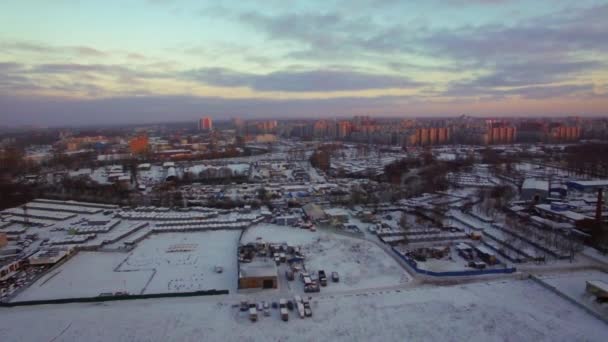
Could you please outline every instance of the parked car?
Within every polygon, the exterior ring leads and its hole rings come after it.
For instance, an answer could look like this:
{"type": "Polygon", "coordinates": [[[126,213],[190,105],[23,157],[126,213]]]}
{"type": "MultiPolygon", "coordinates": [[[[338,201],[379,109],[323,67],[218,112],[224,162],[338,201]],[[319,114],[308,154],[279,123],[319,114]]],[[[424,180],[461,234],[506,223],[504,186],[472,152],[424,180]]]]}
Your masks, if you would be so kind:
{"type": "Polygon", "coordinates": [[[338,272],[335,272],[335,271],[331,273],[332,281],[335,282],[339,282],[339,276],[338,272]]]}
{"type": "Polygon", "coordinates": [[[241,301],[240,306],[240,311],[247,311],[249,308],[249,303],[246,301],[241,301]]]}
{"type": "Polygon", "coordinates": [[[286,308],[282,308],[280,309],[281,319],[284,321],[288,321],[289,319],[289,317],[288,312],[286,308]]]}
{"type": "Polygon", "coordinates": [[[318,278],[321,285],[322,286],[327,286],[327,278],[324,270],[319,270],[318,273],[318,278]]]}

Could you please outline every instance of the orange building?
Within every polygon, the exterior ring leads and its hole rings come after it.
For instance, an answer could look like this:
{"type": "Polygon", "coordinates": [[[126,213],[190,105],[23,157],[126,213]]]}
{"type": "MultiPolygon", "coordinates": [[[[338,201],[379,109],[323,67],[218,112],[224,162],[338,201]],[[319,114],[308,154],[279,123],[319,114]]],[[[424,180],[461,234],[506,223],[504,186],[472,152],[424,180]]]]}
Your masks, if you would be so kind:
{"type": "Polygon", "coordinates": [[[449,142],[450,136],[450,128],[446,127],[433,127],[429,128],[418,128],[406,139],[410,145],[418,145],[423,146],[430,145],[445,144],[449,142]]]}
{"type": "Polygon", "coordinates": [[[487,128],[485,133],[482,139],[485,144],[506,144],[513,143],[516,138],[516,128],[503,123],[491,123],[487,128]]]}
{"type": "Polygon", "coordinates": [[[575,141],[580,139],[581,135],[581,128],[577,126],[571,126],[559,125],[557,126],[551,127],[549,134],[550,140],[555,141],[575,141]]]}
{"type": "Polygon", "coordinates": [[[134,154],[142,154],[148,151],[149,144],[147,135],[141,135],[130,140],[129,143],[130,151],[134,154]]]}

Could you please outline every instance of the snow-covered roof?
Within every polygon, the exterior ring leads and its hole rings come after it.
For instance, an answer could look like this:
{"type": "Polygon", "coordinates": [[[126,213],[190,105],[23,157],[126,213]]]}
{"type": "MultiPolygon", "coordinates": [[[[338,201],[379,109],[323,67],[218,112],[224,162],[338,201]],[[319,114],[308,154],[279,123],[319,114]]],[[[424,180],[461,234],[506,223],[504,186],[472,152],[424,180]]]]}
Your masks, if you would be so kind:
{"type": "Polygon", "coordinates": [[[592,286],[604,292],[607,292],[608,294],[608,283],[598,280],[590,280],[592,281],[587,281],[587,284],[592,286]]]}
{"type": "Polygon", "coordinates": [[[549,183],[547,181],[529,178],[523,182],[522,189],[530,189],[548,191],[549,187],[549,183]]]}
{"type": "Polygon", "coordinates": [[[240,263],[240,278],[251,277],[273,277],[278,275],[277,268],[275,262],[269,259],[266,260],[262,259],[255,259],[249,263],[240,263]]]}
{"type": "Polygon", "coordinates": [[[608,180],[581,180],[577,181],[572,181],[568,183],[570,183],[577,184],[584,187],[608,187],[608,180]]]}

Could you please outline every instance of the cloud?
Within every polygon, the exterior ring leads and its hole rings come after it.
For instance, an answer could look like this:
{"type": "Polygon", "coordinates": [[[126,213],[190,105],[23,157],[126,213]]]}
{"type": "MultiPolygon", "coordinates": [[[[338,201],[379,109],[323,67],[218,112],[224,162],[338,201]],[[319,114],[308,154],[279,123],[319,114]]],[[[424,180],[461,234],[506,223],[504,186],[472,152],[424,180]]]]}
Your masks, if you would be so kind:
{"type": "MultiPolygon", "coordinates": [[[[203,115],[209,115],[219,120],[237,116],[247,118],[303,118],[336,117],[369,114],[391,116],[461,115],[462,113],[494,115],[525,114],[536,112],[538,108],[509,103],[497,97],[473,103],[459,99],[435,101],[408,96],[384,96],[368,98],[354,97],[344,97],[328,99],[267,99],[245,98],[230,99],[215,97],[183,96],[166,96],[138,94],[130,96],[89,99],[73,99],[46,97],[10,96],[0,94],[0,122],[6,125],[16,125],[36,123],[40,125],[61,126],[71,126],[96,124],[109,125],[117,125],[175,121],[189,121],[194,122],[203,115]]],[[[584,114],[606,115],[605,109],[608,103],[605,97],[600,99],[596,98],[592,102],[586,99],[578,100],[574,99],[565,106],[563,102],[551,106],[543,105],[543,115],[571,114],[574,109],[584,114]],[[577,109],[583,102],[584,110],[577,109]]],[[[562,92],[571,93],[573,89],[568,89],[564,86],[545,89],[532,87],[526,90],[530,99],[542,99],[544,94],[551,92],[553,97],[562,92]]],[[[571,86],[580,87],[579,91],[586,91],[585,86],[571,86]]]]}
{"type": "Polygon", "coordinates": [[[421,87],[423,83],[413,81],[405,77],[391,75],[342,70],[277,71],[266,74],[260,74],[244,73],[222,68],[203,68],[186,72],[183,74],[185,78],[195,80],[206,84],[223,87],[247,87],[254,90],[263,91],[308,92],[365,90],[370,89],[405,88],[421,87]]]}
{"type": "Polygon", "coordinates": [[[545,84],[576,78],[577,75],[583,74],[589,71],[600,70],[606,67],[606,63],[599,61],[530,61],[532,62],[518,63],[510,62],[496,66],[494,71],[487,75],[479,77],[469,82],[463,83],[478,87],[512,87],[545,84]]]}
{"type": "Polygon", "coordinates": [[[0,62],[0,72],[6,73],[19,71],[23,69],[23,65],[21,63],[11,62],[0,62]]]}
{"type": "Polygon", "coordinates": [[[33,99],[24,97],[0,95],[0,118],[3,123],[19,124],[35,122],[52,126],[94,124],[117,124],[151,122],[166,122],[170,120],[195,120],[202,115],[210,115],[217,119],[223,119],[234,116],[241,116],[249,118],[272,117],[292,118],[297,117],[325,117],[330,113],[334,115],[348,115],[359,113],[379,112],[397,114],[400,110],[398,105],[410,101],[409,97],[384,97],[368,98],[346,97],[331,99],[259,99],[251,98],[229,99],[214,97],[184,96],[129,96],[79,100],[81,99],[64,99],[48,97],[37,97],[33,99]]]}
{"type": "Polygon", "coordinates": [[[14,42],[4,42],[0,45],[3,51],[31,52],[41,54],[72,54],[87,57],[104,57],[108,55],[107,53],[89,46],[54,46],[46,44],[22,41],[18,41],[14,42]]]}
{"type": "Polygon", "coordinates": [[[296,42],[305,45],[294,52],[291,56],[297,56],[298,52],[304,54],[309,49],[319,53],[327,53],[332,50],[345,51],[351,51],[355,47],[362,46],[366,38],[379,29],[372,17],[364,15],[360,16],[347,17],[337,12],[318,13],[314,12],[294,13],[284,13],[276,15],[269,15],[250,11],[238,15],[238,21],[262,32],[271,40],[296,42]]]}
{"type": "Polygon", "coordinates": [[[584,51],[589,52],[593,51],[603,53],[608,52],[608,40],[606,36],[608,29],[608,5],[603,5],[592,8],[564,13],[562,12],[546,17],[533,18],[513,26],[490,24],[479,26],[466,26],[456,29],[434,31],[421,38],[418,43],[426,50],[455,58],[465,58],[478,61],[491,60],[502,60],[514,57],[519,58],[528,58],[532,56],[543,56],[547,58],[553,56],[566,56],[584,51]]]}
{"type": "MultiPolygon", "coordinates": [[[[380,22],[370,15],[346,16],[337,12],[326,12],[282,13],[271,15],[249,11],[238,15],[239,22],[253,28],[271,40],[297,43],[287,56],[312,59],[316,57],[323,59],[329,56],[349,56],[381,55],[387,53],[415,54],[429,58],[450,58],[464,62],[490,63],[515,57],[519,58],[561,56],[578,53],[582,50],[587,51],[608,52],[608,19],[608,5],[601,5],[590,8],[559,12],[527,19],[511,25],[502,24],[468,25],[446,29],[430,27],[416,23],[399,23],[395,24],[380,22]]],[[[467,3],[480,3],[484,1],[462,0],[467,3]]],[[[491,3],[502,3],[507,1],[491,1],[491,3]]]]}
{"type": "Polygon", "coordinates": [[[531,99],[538,100],[543,99],[573,97],[587,97],[597,95],[594,91],[594,84],[590,83],[582,84],[550,85],[530,86],[511,88],[498,88],[486,87],[463,83],[454,83],[445,91],[440,95],[450,97],[471,97],[484,98],[501,99],[509,97],[520,97],[526,99],[531,99]]]}

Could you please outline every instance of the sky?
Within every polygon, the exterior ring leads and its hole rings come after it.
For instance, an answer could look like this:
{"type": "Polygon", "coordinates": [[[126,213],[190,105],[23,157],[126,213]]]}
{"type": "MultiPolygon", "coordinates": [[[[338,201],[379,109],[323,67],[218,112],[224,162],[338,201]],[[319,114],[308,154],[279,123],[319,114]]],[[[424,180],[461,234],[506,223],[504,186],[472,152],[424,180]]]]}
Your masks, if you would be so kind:
{"type": "Polygon", "coordinates": [[[317,0],[297,1],[275,0],[254,1],[148,0],[18,0],[0,4],[0,126],[39,125],[113,124],[193,120],[202,116],[222,118],[304,118],[361,115],[417,117],[467,115],[492,116],[608,115],[608,1],[586,0],[436,0],[418,1],[396,0],[317,0]]]}

